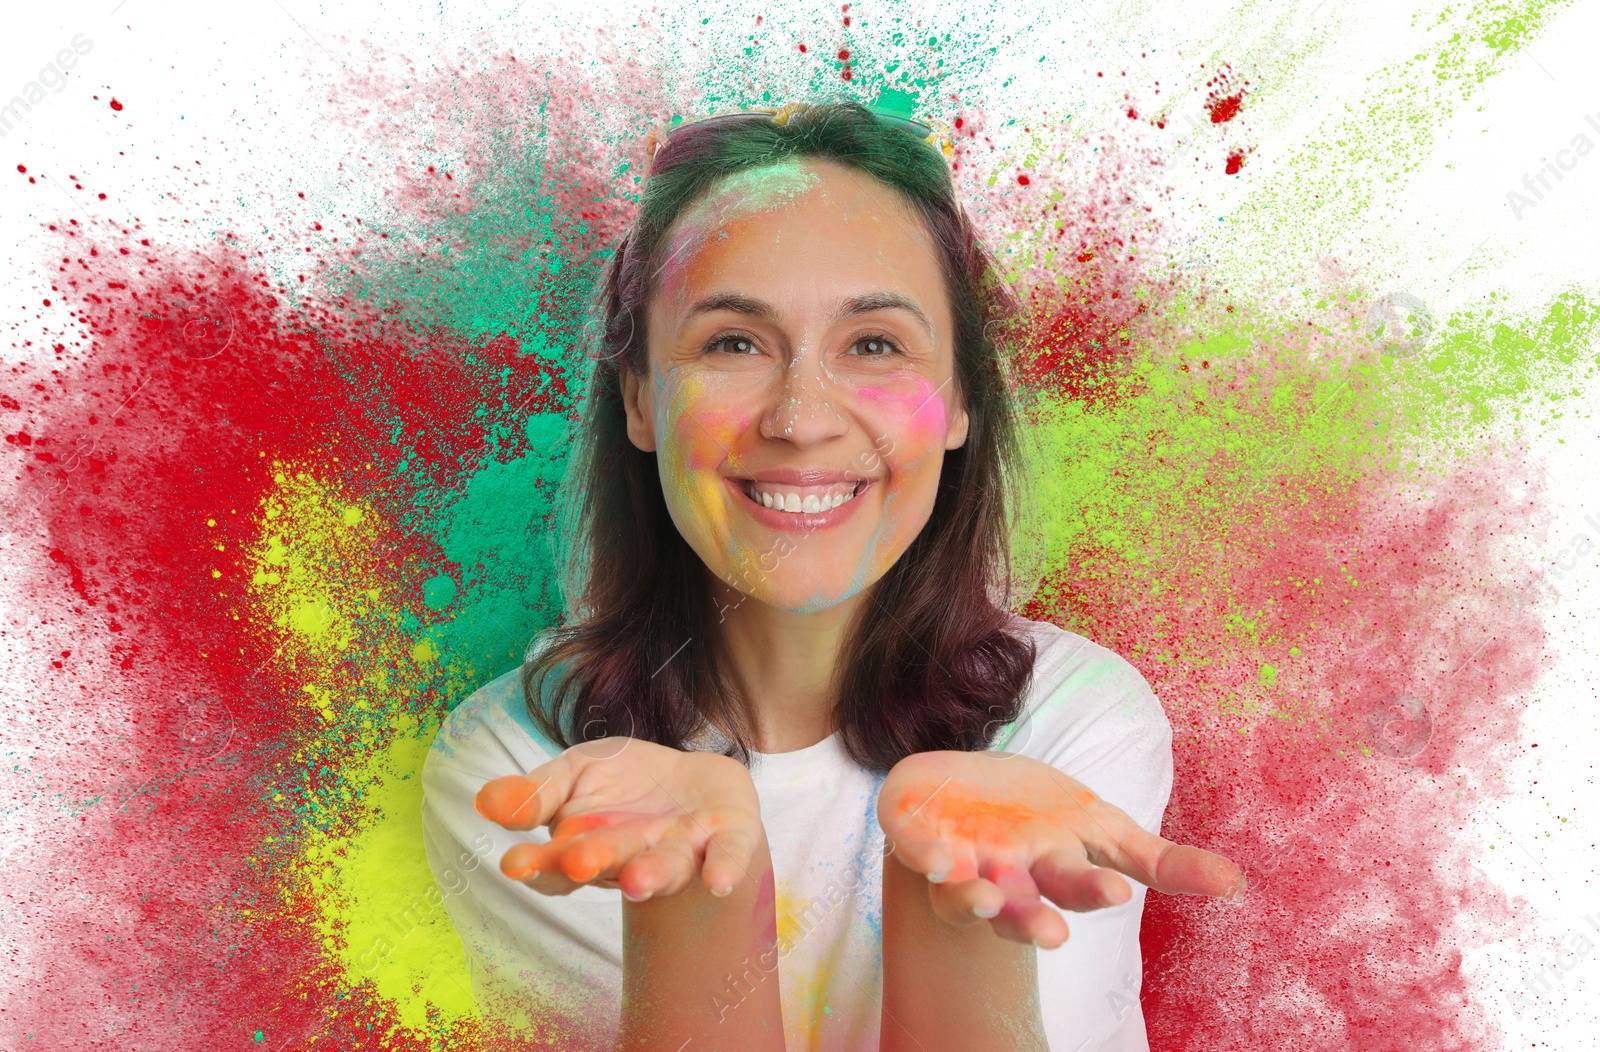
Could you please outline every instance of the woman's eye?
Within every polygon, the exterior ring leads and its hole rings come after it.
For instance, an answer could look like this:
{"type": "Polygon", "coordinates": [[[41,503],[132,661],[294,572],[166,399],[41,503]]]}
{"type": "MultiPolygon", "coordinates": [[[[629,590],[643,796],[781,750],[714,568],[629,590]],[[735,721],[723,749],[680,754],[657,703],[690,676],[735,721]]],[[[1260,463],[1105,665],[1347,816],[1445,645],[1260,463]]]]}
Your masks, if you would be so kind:
{"type": "Polygon", "coordinates": [[[850,353],[865,357],[877,357],[891,355],[897,353],[898,349],[895,344],[881,337],[869,337],[858,340],[853,346],[850,353]]]}
{"type": "Polygon", "coordinates": [[[710,344],[710,349],[732,354],[743,355],[758,354],[759,351],[754,342],[744,337],[731,335],[717,338],[710,344]]]}

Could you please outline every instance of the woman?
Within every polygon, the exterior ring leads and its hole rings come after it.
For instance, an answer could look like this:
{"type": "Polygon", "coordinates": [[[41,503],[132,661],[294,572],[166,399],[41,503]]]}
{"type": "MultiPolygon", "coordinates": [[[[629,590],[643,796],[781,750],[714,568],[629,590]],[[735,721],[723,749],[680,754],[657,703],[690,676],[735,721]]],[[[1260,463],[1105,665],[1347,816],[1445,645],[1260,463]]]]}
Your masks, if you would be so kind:
{"type": "Polygon", "coordinates": [[[1150,689],[1126,661],[1078,636],[1005,612],[1007,509],[1015,455],[1014,412],[994,342],[1013,307],[954,195],[946,160],[917,127],[849,104],[713,117],[674,129],[654,151],[639,213],[604,280],[601,338],[573,480],[572,617],[535,647],[520,674],[507,673],[475,693],[447,719],[424,769],[426,849],[466,949],[485,1023],[522,1047],[677,1050],[1144,1049],[1137,928],[1144,890],[1242,895],[1242,874],[1224,858],[1155,837],[1171,785],[1170,730],[1150,689]],[[456,873],[486,833],[501,856],[500,872],[456,873]],[[1084,914],[1069,929],[1055,906],[1084,914]]]}

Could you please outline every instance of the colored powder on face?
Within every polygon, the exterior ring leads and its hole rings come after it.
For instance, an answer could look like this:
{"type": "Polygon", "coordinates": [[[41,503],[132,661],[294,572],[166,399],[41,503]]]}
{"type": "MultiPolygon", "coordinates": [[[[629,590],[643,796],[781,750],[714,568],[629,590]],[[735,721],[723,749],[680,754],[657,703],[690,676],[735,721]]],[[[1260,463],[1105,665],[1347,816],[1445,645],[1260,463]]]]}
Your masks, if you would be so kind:
{"type": "Polygon", "coordinates": [[[684,286],[701,265],[702,250],[717,240],[730,236],[730,229],[752,215],[783,208],[818,185],[821,181],[808,163],[793,157],[769,165],[741,170],[721,178],[707,194],[684,210],[665,239],[660,270],[660,293],[680,303],[685,294],[684,286]]]}
{"type": "MultiPolygon", "coordinates": [[[[892,426],[909,427],[917,439],[942,442],[948,432],[945,406],[937,386],[920,378],[908,378],[895,388],[865,384],[857,388],[857,393],[866,403],[878,407],[879,412],[888,411],[900,419],[887,422],[892,426]]],[[[888,434],[890,428],[879,426],[874,429],[888,434]]]]}

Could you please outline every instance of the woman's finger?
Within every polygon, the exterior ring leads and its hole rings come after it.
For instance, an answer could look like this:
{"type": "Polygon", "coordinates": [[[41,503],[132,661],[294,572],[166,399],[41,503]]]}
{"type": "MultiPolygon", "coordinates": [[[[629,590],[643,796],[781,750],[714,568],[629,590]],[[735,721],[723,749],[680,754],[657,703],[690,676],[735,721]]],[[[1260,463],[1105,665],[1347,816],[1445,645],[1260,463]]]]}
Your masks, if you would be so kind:
{"type": "Polygon", "coordinates": [[[552,896],[566,896],[584,885],[573,881],[562,873],[559,868],[553,867],[539,872],[536,876],[521,881],[529,888],[543,895],[552,896]]]}
{"type": "Polygon", "coordinates": [[[600,876],[615,877],[624,864],[653,845],[655,838],[650,827],[660,822],[627,821],[598,827],[567,837],[557,834],[550,843],[562,845],[558,866],[567,877],[581,884],[591,882],[600,876]]]}
{"type": "Polygon", "coordinates": [[[1064,909],[1084,912],[1124,903],[1132,898],[1132,890],[1125,879],[1112,870],[1096,867],[1090,864],[1081,845],[1056,849],[1040,857],[1031,868],[1030,872],[1042,895],[1064,909]]]}
{"type": "Polygon", "coordinates": [[[712,832],[705,844],[704,862],[701,867],[701,880],[714,895],[725,896],[737,885],[750,876],[750,865],[760,842],[759,830],[754,830],[739,822],[725,824],[713,817],[697,814],[694,820],[712,832]]]}
{"type": "Polygon", "coordinates": [[[545,825],[570,795],[577,772],[576,766],[565,753],[523,775],[510,775],[491,780],[482,787],[474,798],[474,809],[483,817],[508,829],[529,830],[545,825]]]}
{"type": "MultiPolygon", "coordinates": [[[[893,856],[901,865],[927,877],[931,883],[939,884],[948,880],[956,866],[956,858],[948,846],[940,839],[931,837],[903,837],[892,838],[893,856]]],[[[975,872],[962,875],[970,878],[975,872]]]]}
{"type": "Polygon", "coordinates": [[[545,844],[527,842],[514,845],[503,854],[500,863],[501,873],[509,879],[521,881],[530,879],[538,874],[544,866],[545,844]]]}
{"type": "Polygon", "coordinates": [[[686,888],[695,875],[698,867],[698,859],[692,844],[684,837],[668,835],[646,850],[636,855],[622,866],[618,876],[618,883],[624,895],[633,901],[643,901],[653,896],[676,894],[686,888]]]}
{"type": "Polygon", "coordinates": [[[935,915],[948,924],[958,927],[965,927],[998,917],[1007,902],[1004,892],[990,880],[977,877],[930,885],[931,902],[935,915]]]}
{"type": "Polygon", "coordinates": [[[1002,909],[990,922],[995,933],[1006,939],[1054,949],[1068,938],[1068,926],[1056,910],[1042,900],[1038,886],[1027,868],[1007,862],[988,862],[982,868],[983,876],[1001,890],[1005,900],[1002,909]]]}
{"type": "Polygon", "coordinates": [[[503,874],[509,878],[520,882],[541,894],[552,895],[565,895],[580,886],[566,877],[552,862],[559,854],[559,846],[553,851],[548,843],[523,843],[512,846],[502,857],[500,867],[503,874]]]}
{"type": "Polygon", "coordinates": [[[1241,898],[1245,892],[1245,879],[1239,867],[1222,856],[1196,848],[1172,843],[1141,828],[1119,809],[1098,799],[1083,809],[1084,820],[1080,834],[1090,861],[1114,869],[1159,891],[1171,894],[1196,894],[1228,898],[1241,898]]]}

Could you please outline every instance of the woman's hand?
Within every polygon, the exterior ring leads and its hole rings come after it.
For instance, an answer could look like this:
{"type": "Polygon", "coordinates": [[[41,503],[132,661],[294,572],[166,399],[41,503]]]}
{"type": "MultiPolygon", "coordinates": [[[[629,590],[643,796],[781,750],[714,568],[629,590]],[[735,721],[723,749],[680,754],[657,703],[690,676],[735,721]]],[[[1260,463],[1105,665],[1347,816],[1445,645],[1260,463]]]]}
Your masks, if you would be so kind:
{"type": "Polygon", "coordinates": [[[896,860],[930,880],[934,914],[951,925],[964,926],[987,920],[1002,938],[1054,949],[1068,938],[1067,922],[1044,899],[1070,911],[1086,911],[1128,902],[1133,890],[1118,872],[1160,891],[1238,898],[1244,894],[1244,875],[1234,863],[1214,853],[1172,843],[1145,831],[1120,810],[1048,764],[1030,758],[995,752],[939,751],[910,755],[893,767],[879,794],[878,817],[896,860]]]}
{"type": "Polygon", "coordinates": [[[783,1028],[777,976],[775,888],[770,855],[753,782],[743,764],[725,756],[680,751],[631,738],[609,738],[572,747],[524,776],[501,777],[486,784],[474,800],[479,814],[511,830],[551,826],[550,842],[517,844],[502,856],[501,872],[545,894],[564,895],[585,884],[619,889],[630,901],[623,906],[623,997],[616,1047],[636,1052],[675,1052],[686,1047],[728,1047],[755,1052],[783,1052],[783,1028]],[[745,985],[730,985],[736,973],[745,985]]]}
{"type": "Polygon", "coordinates": [[[608,738],[575,746],[525,775],[507,776],[488,782],[474,799],[478,813],[510,830],[530,830],[548,824],[552,835],[548,843],[523,843],[510,848],[501,859],[501,873],[547,895],[564,895],[585,884],[619,889],[633,902],[680,892],[698,877],[714,896],[725,896],[751,873],[752,858],[765,842],[755,787],[746,768],[736,760],[716,754],[684,752],[632,738],[608,738]]]}

